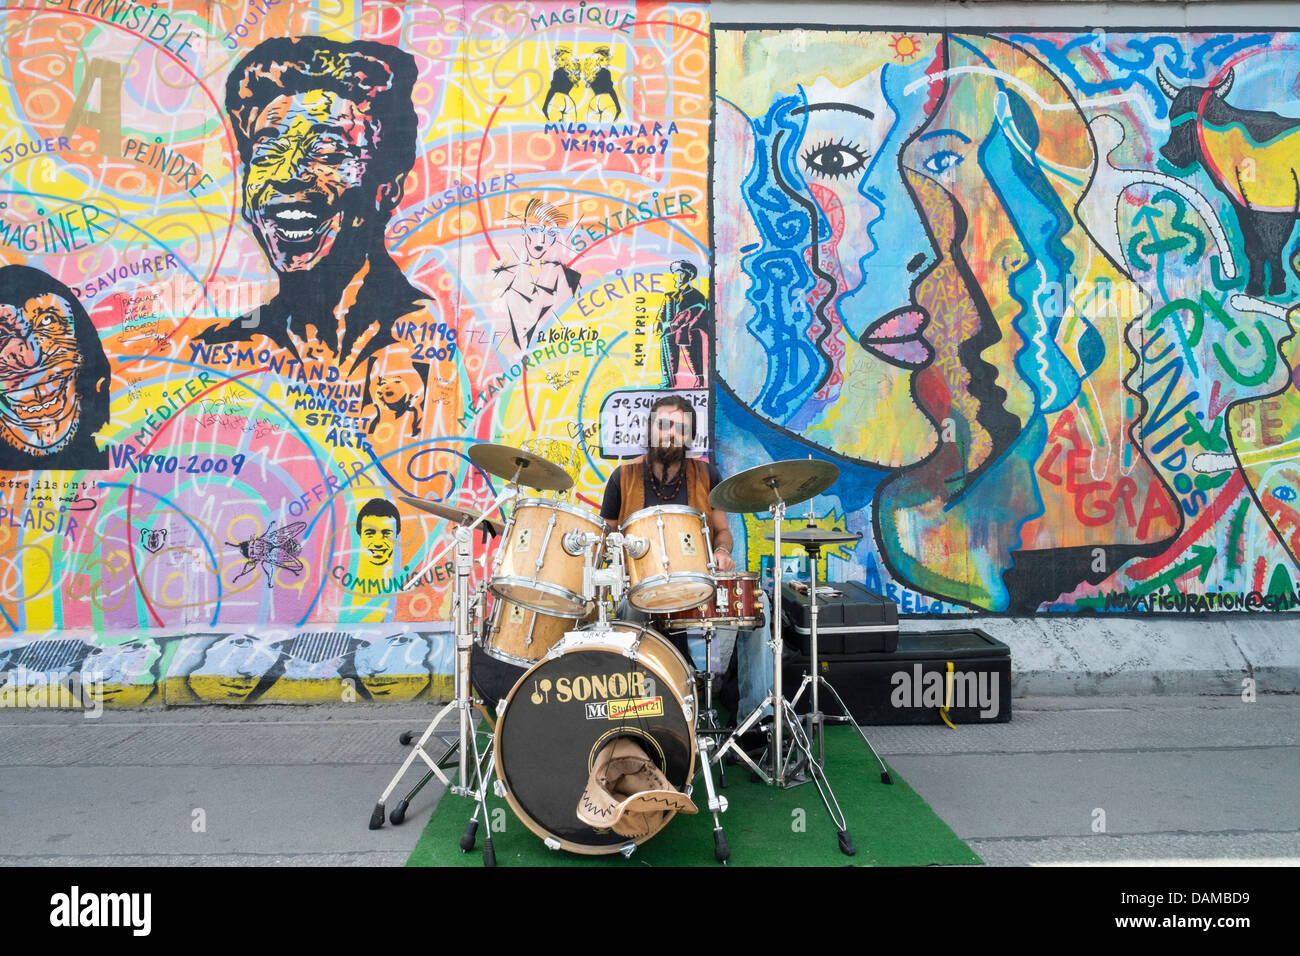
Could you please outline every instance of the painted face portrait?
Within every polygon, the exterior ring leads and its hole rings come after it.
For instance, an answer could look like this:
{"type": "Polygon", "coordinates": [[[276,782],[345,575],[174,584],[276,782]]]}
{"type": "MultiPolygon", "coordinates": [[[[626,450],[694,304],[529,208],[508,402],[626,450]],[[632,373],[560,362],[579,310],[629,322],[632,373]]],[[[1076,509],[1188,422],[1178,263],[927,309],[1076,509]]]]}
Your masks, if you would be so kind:
{"type": "Polygon", "coordinates": [[[83,362],[77,348],[71,305],[59,295],[47,294],[29,300],[18,306],[0,304],[0,386],[3,390],[3,403],[0,407],[0,438],[19,450],[37,454],[59,451],[71,440],[79,418],[80,400],[75,386],[83,362]]]}
{"type": "Polygon", "coordinates": [[[278,666],[280,661],[279,649],[251,635],[235,635],[231,634],[218,640],[208,648],[201,663],[188,677],[189,688],[202,700],[220,703],[241,703],[248,699],[259,686],[265,676],[278,666]]]}
{"type": "Polygon", "coordinates": [[[560,229],[554,222],[543,220],[533,220],[525,223],[524,230],[525,249],[529,258],[533,260],[541,260],[547,257],[559,239],[560,229]]]}
{"type": "Polygon", "coordinates": [[[429,640],[422,635],[403,632],[374,640],[358,648],[353,658],[356,673],[361,685],[371,699],[401,701],[413,700],[430,684],[430,672],[426,660],[429,650],[429,640]]]}
{"type": "Polygon", "coordinates": [[[81,665],[82,683],[92,698],[102,703],[137,707],[147,701],[157,689],[156,677],[150,673],[162,654],[155,641],[148,639],[132,639],[120,644],[92,647],[81,665]]]}
{"type": "Polygon", "coordinates": [[[365,564],[375,570],[386,568],[392,563],[396,530],[396,523],[394,519],[381,516],[365,516],[360,519],[361,529],[360,533],[362,546],[367,553],[365,564]]]}
{"type": "Polygon", "coordinates": [[[1121,346],[1131,318],[1100,308],[1097,289],[1117,287],[1126,278],[1077,217],[1096,159],[1086,123],[1057,81],[1009,43],[954,35],[947,40],[949,62],[939,106],[904,150],[903,160],[928,227],[944,252],[944,265],[928,273],[917,290],[937,322],[927,334],[941,348],[941,360],[918,376],[918,400],[953,432],[937,454],[886,483],[876,503],[877,540],[890,568],[924,591],[980,607],[1005,611],[1014,592],[1028,610],[1122,564],[1125,558],[1155,550],[1180,528],[1179,514],[1168,491],[1128,435],[1139,404],[1124,386],[1132,353],[1121,346]]]}
{"type": "Polygon", "coordinates": [[[311,270],[330,256],[336,245],[363,228],[376,211],[374,190],[367,187],[367,168],[382,145],[367,103],[359,103],[325,89],[277,97],[258,113],[250,131],[252,146],[243,187],[243,212],[277,273],[311,270]]]}
{"type": "Polygon", "coordinates": [[[104,467],[106,455],[97,451],[91,436],[107,419],[108,364],[93,326],[79,301],[66,286],[41,271],[21,266],[0,268],[0,468],[55,467],[104,467]]]}
{"type": "Polygon", "coordinates": [[[899,151],[923,123],[933,102],[925,85],[914,87],[936,55],[936,38],[912,38],[906,57],[890,46],[887,34],[804,33],[808,48],[798,56],[776,47],[791,43],[789,35],[726,33],[718,41],[755,71],[732,90],[719,78],[718,191],[741,197],[744,212],[718,228],[718,338],[740,346],[718,352],[718,375],[755,413],[811,443],[867,464],[896,467],[923,459],[937,447],[938,426],[916,403],[912,378],[935,359],[925,333],[932,318],[915,300],[913,288],[938,255],[904,178],[899,151]],[[863,423],[876,417],[893,422],[891,428],[866,428],[863,423]],[[725,274],[731,261],[740,262],[737,276],[725,274]]]}

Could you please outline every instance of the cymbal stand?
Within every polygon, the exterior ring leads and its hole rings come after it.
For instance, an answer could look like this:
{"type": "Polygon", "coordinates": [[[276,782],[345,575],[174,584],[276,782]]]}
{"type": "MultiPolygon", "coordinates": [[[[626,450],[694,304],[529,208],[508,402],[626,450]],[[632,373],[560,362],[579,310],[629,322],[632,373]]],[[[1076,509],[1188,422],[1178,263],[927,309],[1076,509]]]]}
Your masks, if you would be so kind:
{"type": "MultiPolygon", "coordinates": [[[[769,643],[774,661],[773,685],[765,699],[741,722],[712,758],[714,762],[720,763],[727,751],[732,751],[742,761],[765,783],[786,786],[784,770],[783,725],[788,715],[784,712],[789,706],[783,697],[781,660],[783,655],[782,624],[781,615],[773,613],[772,639],[769,643]],[[772,746],[768,751],[773,771],[769,775],[745,753],[739,744],[739,738],[763,718],[765,709],[772,705],[772,746]]],[[[765,482],[772,491],[776,501],[770,506],[775,528],[774,577],[774,593],[778,602],[783,581],[781,532],[786,506],[779,493],[777,478],[771,477],[765,482]]]]}
{"type": "MultiPolygon", "coordinates": [[[[408,589],[451,548],[455,549],[455,579],[453,592],[455,641],[454,696],[434,717],[383,792],[372,811],[368,828],[377,830],[383,826],[387,799],[418,757],[427,765],[428,771],[392,812],[390,819],[395,826],[403,822],[410,801],[434,775],[455,795],[471,797],[475,803],[475,810],[460,841],[462,851],[473,849],[480,811],[487,820],[486,794],[493,764],[492,747],[480,750],[471,710],[482,709],[482,702],[473,698],[470,674],[470,660],[475,628],[471,625],[470,576],[473,564],[471,545],[473,531],[485,518],[519,491],[513,478],[489,507],[472,523],[458,525],[453,532],[453,541],[430,558],[408,584],[408,589]],[[452,712],[458,713],[458,737],[435,762],[424,747],[442,720],[452,712]],[[452,751],[458,751],[458,783],[454,785],[442,771],[452,751]],[[473,786],[467,786],[471,764],[474,770],[473,786]]],[[[495,866],[495,857],[489,829],[483,848],[485,866],[495,866]]],[[[476,624],[481,615],[482,591],[480,587],[475,594],[472,615],[476,624]]],[[[402,734],[402,744],[409,742],[410,735],[402,734]]]]}
{"type": "Polygon", "coordinates": [[[791,703],[796,707],[805,690],[811,687],[810,702],[811,709],[807,717],[809,727],[816,729],[816,755],[813,761],[818,767],[824,767],[824,726],[827,719],[851,724],[876,759],[881,769],[881,779],[883,783],[892,784],[892,778],[882,759],[829,680],[821,674],[818,666],[819,656],[818,644],[817,563],[823,545],[810,541],[801,543],[809,556],[811,585],[809,614],[810,618],[810,671],[806,673],[791,703]],[[823,685],[832,695],[845,715],[841,718],[827,718],[821,709],[819,690],[823,685]]]}

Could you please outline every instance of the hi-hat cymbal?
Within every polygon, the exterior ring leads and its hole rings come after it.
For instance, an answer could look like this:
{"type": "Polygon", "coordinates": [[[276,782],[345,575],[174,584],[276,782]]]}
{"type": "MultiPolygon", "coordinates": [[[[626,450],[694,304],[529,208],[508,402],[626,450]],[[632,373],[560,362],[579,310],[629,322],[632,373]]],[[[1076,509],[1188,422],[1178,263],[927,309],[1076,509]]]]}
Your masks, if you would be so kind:
{"type": "MultiPolygon", "coordinates": [[[[851,532],[813,527],[796,529],[789,531],[781,531],[782,543],[819,546],[860,541],[863,536],[861,532],[851,532]]],[[[765,535],[766,540],[775,540],[775,534],[765,535]]]]}
{"type": "Polygon", "coordinates": [[[482,443],[469,447],[468,454],[471,460],[486,471],[496,476],[510,480],[519,472],[518,483],[539,490],[567,491],[574,485],[573,479],[559,466],[532,452],[506,445],[482,443]]]}
{"type": "Polygon", "coordinates": [[[734,513],[756,513],[769,510],[779,499],[789,506],[806,500],[824,491],[834,483],[839,473],[838,467],[830,462],[812,459],[795,459],[760,465],[727,478],[710,492],[709,499],[711,507],[734,513]]]}
{"type": "MultiPolygon", "coordinates": [[[[399,500],[419,509],[460,524],[471,524],[482,516],[480,512],[455,507],[441,502],[407,496],[399,496],[399,500]]],[[[494,536],[501,533],[503,526],[498,522],[485,517],[478,527],[485,528],[494,536]]]]}

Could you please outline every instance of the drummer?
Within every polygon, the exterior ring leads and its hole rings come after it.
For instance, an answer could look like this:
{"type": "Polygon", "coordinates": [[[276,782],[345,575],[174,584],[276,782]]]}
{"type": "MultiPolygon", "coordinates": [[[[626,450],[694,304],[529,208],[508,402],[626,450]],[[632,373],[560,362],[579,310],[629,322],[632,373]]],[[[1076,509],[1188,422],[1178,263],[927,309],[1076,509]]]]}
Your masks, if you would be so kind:
{"type": "Polygon", "coordinates": [[[708,494],[722,480],[718,469],[710,463],[686,456],[696,431],[696,412],[690,402],[676,394],[658,398],[650,409],[646,454],[618,467],[607,481],[600,514],[615,531],[632,514],[644,508],[662,505],[685,505],[708,516],[708,523],[714,549],[713,557],[717,570],[727,572],[736,568],[731,553],[733,543],[725,512],[709,507],[708,494]]]}
{"type": "MultiPolygon", "coordinates": [[[[710,507],[708,493],[723,480],[716,466],[686,455],[696,435],[696,411],[689,401],[678,395],[668,395],[655,400],[648,417],[647,454],[619,466],[607,480],[600,513],[612,531],[617,529],[636,511],[660,505],[686,505],[708,516],[715,568],[719,572],[731,572],[736,566],[732,556],[733,540],[724,511],[710,507]]],[[[735,631],[738,679],[740,689],[739,716],[747,715],[762,702],[773,682],[769,635],[770,609],[766,594],[760,595],[764,621],[756,628],[735,631]]],[[[645,615],[630,606],[625,597],[617,613],[620,618],[644,620],[645,615]]],[[[723,661],[729,660],[727,644],[733,630],[718,629],[723,661]]]]}

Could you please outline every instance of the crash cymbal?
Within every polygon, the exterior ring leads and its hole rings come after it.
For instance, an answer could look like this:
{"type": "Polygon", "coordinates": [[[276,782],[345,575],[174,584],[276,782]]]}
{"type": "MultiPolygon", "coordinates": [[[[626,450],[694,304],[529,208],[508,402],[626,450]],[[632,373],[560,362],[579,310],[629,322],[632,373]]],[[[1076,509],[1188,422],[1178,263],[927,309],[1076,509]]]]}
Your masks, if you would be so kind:
{"type": "Polygon", "coordinates": [[[830,487],[838,477],[838,467],[832,463],[813,459],[795,459],[760,465],[727,478],[710,492],[709,499],[711,507],[734,513],[755,513],[769,510],[779,498],[788,506],[807,500],[830,487]]]}
{"type": "MultiPolygon", "coordinates": [[[[399,496],[399,500],[419,509],[433,514],[459,524],[471,524],[481,516],[480,512],[458,508],[441,502],[407,496],[399,496]]],[[[478,526],[487,529],[493,536],[501,534],[503,527],[499,522],[486,518],[478,526]]]]}
{"type": "Polygon", "coordinates": [[[519,472],[518,483],[537,490],[567,491],[574,485],[573,479],[559,466],[532,452],[506,445],[481,443],[469,447],[468,454],[473,462],[493,475],[510,480],[519,472]]]}
{"type": "MultiPolygon", "coordinates": [[[[862,533],[812,527],[813,528],[801,528],[790,531],[783,531],[781,536],[783,543],[806,545],[820,545],[839,544],[859,541],[863,537],[862,533]]],[[[774,534],[765,535],[767,540],[774,540],[774,534]]]]}

